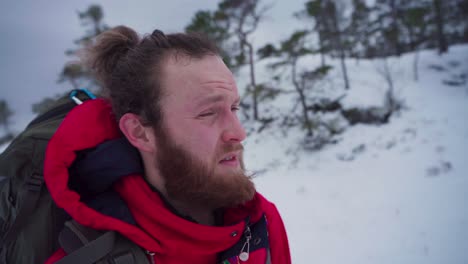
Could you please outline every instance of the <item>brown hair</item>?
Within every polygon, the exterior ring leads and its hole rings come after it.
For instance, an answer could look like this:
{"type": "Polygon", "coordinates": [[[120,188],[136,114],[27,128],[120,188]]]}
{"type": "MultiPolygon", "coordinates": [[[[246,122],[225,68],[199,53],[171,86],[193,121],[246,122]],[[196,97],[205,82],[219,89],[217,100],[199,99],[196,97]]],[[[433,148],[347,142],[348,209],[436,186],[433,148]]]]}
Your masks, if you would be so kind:
{"type": "Polygon", "coordinates": [[[125,26],[118,26],[99,35],[95,44],[87,50],[85,58],[88,65],[103,88],[103,94],[110,99],[114,113],[118,121],[126,113],[133,113],[139,115],[144,125],[150,125],[154,127],[160,127],[163,115],[160,104],[161,97],[164,91],[162,85],[162,65],[167,58],[181,54],[193,58],[199,59],[207,55],[218,55],[219,51],[215,44],[202,35],[195,33],[179,33],[166,35],[157,29],[151,34],[140,38],[134,30],[125,26]]]}

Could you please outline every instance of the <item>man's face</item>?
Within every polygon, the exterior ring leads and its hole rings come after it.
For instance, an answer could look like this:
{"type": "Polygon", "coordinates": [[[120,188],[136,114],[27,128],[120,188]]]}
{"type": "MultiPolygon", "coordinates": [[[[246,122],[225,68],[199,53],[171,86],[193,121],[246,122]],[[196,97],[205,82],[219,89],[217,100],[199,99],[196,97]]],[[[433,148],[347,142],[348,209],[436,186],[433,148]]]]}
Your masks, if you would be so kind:
{"type": "Polygon", "coordinates": [[[179,56],[178,60],[170,59],[163,69],[163,85],[165,93],[161,103],[163,115],[163,125],[160,131],[156,131],[157,167],[164,179],[166,190],[170,198],[184,202],[193,202],[211,206],[216,208],[235,205],[252,199],[255,189],[252,182],[244,173],[241,142],[245,139],[246,134],[238,119],[237,114],[239,103],[239,96],[233,75],[218,56],[206,56],[201,59],[191,59],[179,56]]]}

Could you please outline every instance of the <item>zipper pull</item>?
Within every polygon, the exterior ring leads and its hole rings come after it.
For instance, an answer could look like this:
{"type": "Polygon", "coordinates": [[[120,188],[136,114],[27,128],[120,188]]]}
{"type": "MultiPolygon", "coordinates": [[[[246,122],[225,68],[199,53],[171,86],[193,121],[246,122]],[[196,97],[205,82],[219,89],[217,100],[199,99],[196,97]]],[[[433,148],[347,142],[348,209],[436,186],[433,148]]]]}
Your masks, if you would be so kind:
{"type": "Polygon", "coordinates": [[[147,254],[151,264],[155,264],[154,257],[155,253],[153,252],[151,252],[147,250],[144,252],[147,254]]]}
{"type": "Polygon", "coordinates": [[[247,226],[245,232],[244,230],[244,235],[246,239],[246,240],[240,252],[239,256],[238,256],[241,261],[245,262],[249,259],[250,247],[250,241],[252,237],[250,228],[251,227],[247,226]]]}

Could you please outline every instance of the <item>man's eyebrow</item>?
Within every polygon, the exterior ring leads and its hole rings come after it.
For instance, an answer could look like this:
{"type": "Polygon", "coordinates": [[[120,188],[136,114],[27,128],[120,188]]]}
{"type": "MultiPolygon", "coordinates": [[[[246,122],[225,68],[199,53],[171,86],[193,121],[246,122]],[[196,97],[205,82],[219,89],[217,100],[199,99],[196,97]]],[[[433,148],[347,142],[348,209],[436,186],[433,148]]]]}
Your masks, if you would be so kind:
{"type": "MultiPolygon", "coordinates": [[[[226,99],[226,96],[224,95],[219,94],[217,95],[212,95],[204,98],[198,101],[197,106],[199,106],[216,103],[222,101],[226,99]]],[[[234,100],[234,104],[239,104],[240,102],[240,97],[237,97],[235,101],[234,100]]]]}

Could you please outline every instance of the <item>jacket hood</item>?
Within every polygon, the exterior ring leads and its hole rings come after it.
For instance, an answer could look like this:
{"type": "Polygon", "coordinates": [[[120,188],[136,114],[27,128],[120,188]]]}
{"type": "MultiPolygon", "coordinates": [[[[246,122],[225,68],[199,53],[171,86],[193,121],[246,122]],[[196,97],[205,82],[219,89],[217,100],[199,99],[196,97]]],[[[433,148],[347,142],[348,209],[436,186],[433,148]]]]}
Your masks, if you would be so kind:
{"type": "Polygon", "coordinates": [[[167,208],[158,193],[152,190],[142,176],[142,168],[138,152],[122,137],[109,104],[103,99],[87,100],[70,111],[50,141],[47,148],[44,167],[44,177],[51,196],[58,206],[63,209],[80,224],[99,230],[116,230],[143,248],[152,252],[175,254],[182,248],[203,254],[213,254],[224,250],[235,244],[240,238],[234,234],[242,234],[247,224],[245,220],[258,221],[262,216],[263,209],[271,205],[258,193],[252,201],[236,208],[226,209],[224,215],[224,226],[218,227],[200,225],[177,216],[167,208]],[[97,162],[95,167],[86,166],[90,171],[82,170],[77,174],[73,172],[80,160],[80,154],[92,150],[96,156],[105,157],[102,162],[97,162]],[[102,198],[96,200],[114,204],[111,206],[103,206],[95,203],[97,195],[102,198]],[[118,153],[128,153],[128,156],[119,156],[118,153]],[[115,208],[111,213],[106,208],[115,208]],[[108,144],[110,141],[118,144],[108,144]]]}
{"type": "Polygon", "coordinates": [[[106,141],[113,140],[121,137],[118,127],[109,104],[102,99],[96,99],[94,100],[89,100],[71,110],[61,124],[54,135],[49,142],[46,152],[44,167],[44,178],[48,189],[52,198],[58,207],[62,208],[74,219],[79,223],[85,226],[100,230],[114,230],[119,232],[147,250],[158,252],[161,250],[159,243],[153,239],[146,233],[136,226],[116,218],[108,216],[91,208],[81,201],[81,197],[79,193],[69,188],[69,169],[75,161],[78,152],[91,149],[106,141]]]}

